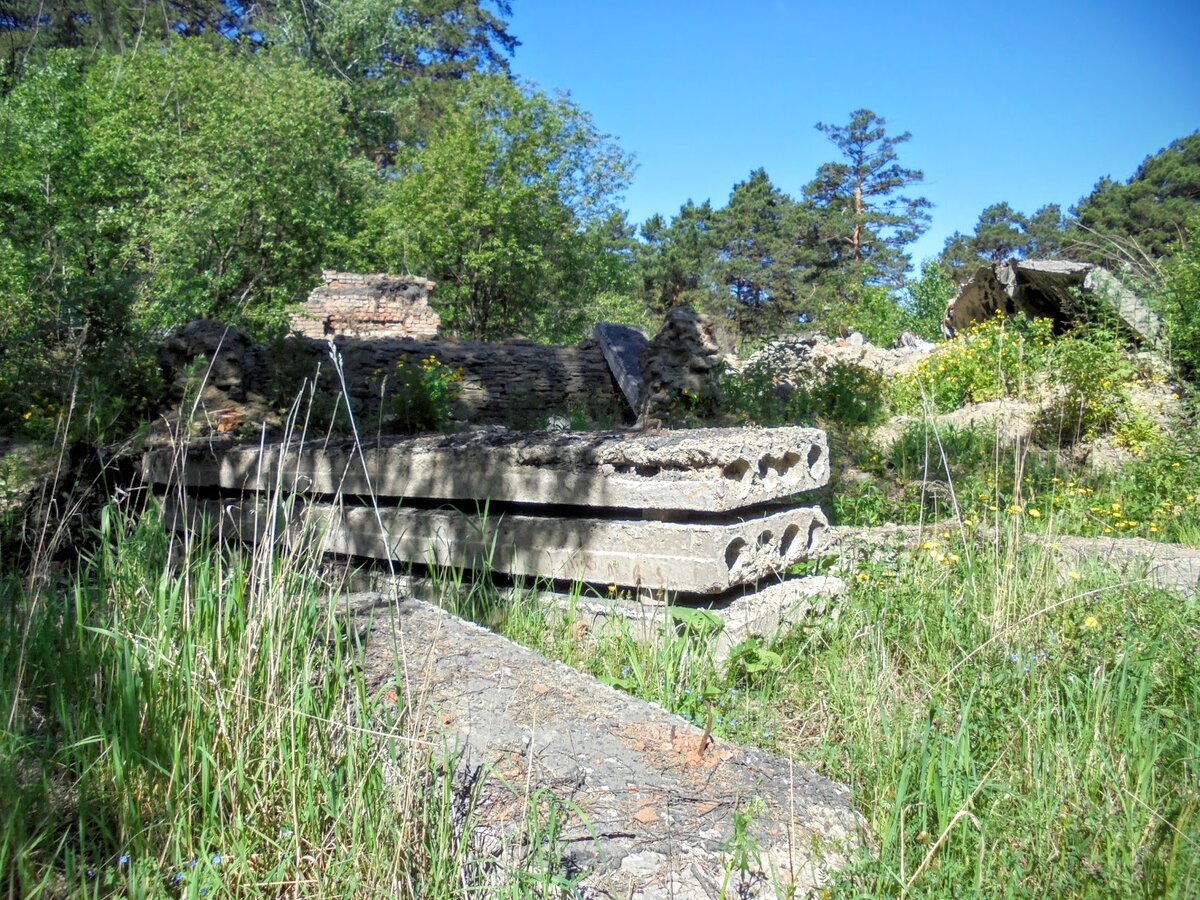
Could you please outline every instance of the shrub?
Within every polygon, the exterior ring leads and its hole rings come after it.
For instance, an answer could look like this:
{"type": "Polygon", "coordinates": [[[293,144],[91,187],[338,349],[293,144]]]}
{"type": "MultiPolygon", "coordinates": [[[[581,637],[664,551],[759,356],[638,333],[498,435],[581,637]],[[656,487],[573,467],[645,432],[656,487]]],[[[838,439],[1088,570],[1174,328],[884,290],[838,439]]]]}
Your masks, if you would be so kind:
{"type": "Polygon", "coordinates": [[[386,416],[390,415],[393,425],[403,432],[412,433],[444,430],[452,418],[454,403],[461,394],[462,370],[448,367],[431,354],[418,363],[405,356],[381,386],[386,416]]]}
{"type": "Polygon", "coordinates": [[[879,372],[848,362],[816,363],[803,371],[782,370],[768,357],[738,373],[728,373],[721,381],[727,412],[738,421],[761,425],[802,424],[822,421],[849,427],[878,423],[884,416],[884,378],[879,372]]]}
{"type": "Polygon", "coordinates": [[[1008,318],[999,316],[965,331],[936,353],[923,360],[912,373],[896,380],[892,393],[894,405],[903,410],[912,411],[921,408],[924,397],[937,413],[951,411],[964,405],[1007,397],[1025,397],[1046,365],[1048,350],[1053,343],[1052,324],[1048,319],[1029,320],[1023,316],[1008,318]]]}
{"type": "Polygon", "coordinates": [[[1061,387],[1061,394],[1046,412],[1046,421],[1056,426],[1060,437],[1068,442],[1093,438],[1110,431],[1130,413],[1130,402],[1126,387],[1136,379],[1135,367],[1124,351],[1123,345],[1113,332],[1098,328],[1078,332],[1057,341],[1051,355],[1056,378],[1061,387]]]}
{"type": "Polygon", "coordinates": [[[1200,381],[1200,217],[1194,217],[1188,222],[1187,238],[1181,243],[1177,252],[1164,266],[1165,281],[1159,303],[1169,351],[1184,377],[1193,382],[1200,381]]]}

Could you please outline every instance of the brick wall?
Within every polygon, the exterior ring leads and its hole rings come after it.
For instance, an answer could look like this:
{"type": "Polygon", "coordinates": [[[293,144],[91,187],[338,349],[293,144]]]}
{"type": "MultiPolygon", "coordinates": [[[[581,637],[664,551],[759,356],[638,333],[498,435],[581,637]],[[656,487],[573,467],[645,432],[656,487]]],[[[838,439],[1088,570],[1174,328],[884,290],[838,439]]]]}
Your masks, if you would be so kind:
{"type": "Polygon", "coordinates": [[[426,279],[411,276],[374,274],[370,275],[324,271],[324,284],[313,291],[299,313],[293,315],[291,325],[296,333],[310,338],[347,337],[363,339],[384,338],[430,338],[436,336],[441,319],[428,303],[436,284],[426,279]]]}

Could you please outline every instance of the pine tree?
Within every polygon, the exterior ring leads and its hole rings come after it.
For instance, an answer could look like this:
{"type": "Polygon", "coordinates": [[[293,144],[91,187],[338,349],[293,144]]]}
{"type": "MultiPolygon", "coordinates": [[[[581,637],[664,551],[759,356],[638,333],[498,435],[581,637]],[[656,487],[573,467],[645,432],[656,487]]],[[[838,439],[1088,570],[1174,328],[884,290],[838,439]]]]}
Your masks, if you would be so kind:
{"type": "Polygon", "coordinates": [[[825,258],[823,268],[834,271],[844,293],[853,283],[901,287],[910,262],[903,249],[918,238],[928,226],[930,202],[926,198],[906,196],[905,189],[923,180],[923,172],[901,166],[897,161],[897,147],[912,138],[908,132],[889,137],[885,129],[886,121],[868,109],[854,110],[847,125],[817,124],[817,129],[826,134],[842,154],[843,160],[822,165],[813,181],[805,187],[805,197],[810,201],[812,216],[810,239],[825,258]]]}

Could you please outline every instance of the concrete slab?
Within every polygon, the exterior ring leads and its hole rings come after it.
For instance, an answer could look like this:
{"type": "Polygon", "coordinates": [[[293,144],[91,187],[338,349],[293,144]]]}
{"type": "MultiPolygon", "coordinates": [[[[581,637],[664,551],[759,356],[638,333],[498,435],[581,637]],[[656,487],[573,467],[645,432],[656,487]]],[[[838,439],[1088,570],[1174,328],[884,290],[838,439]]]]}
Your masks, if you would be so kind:
{"type": "Polygon", "coordinates": [[[789,761],[719,739],[702,744],[703,732],[687,721],[422,602],[369,593],[349,598],[347,611],[353,631],[365,640],[360,667],[367,694],[389,705],[411,700],[407,712],[456,759],[458,772],[482,774],[471,833],[460,837],[475,847],[494,847],[498,858],[518,841],[530,802],[554,796],[562,825],[556,845],[559,871],[580,873],[580,897],[675,898],[810,896],[863,847],[864,822],[852,807],[848,789],[789,761]],[[748,834],[757,847],[741,872],[732,857],[735,812],[752,810],[748,834]]]}
{"type": "MultiPolygon", "coordinates": [[[[654,640],[661,632],[673,607],[708,610],[718,616],[724,625],[713,647],[716,660],[723,661],[735,646],[753,635],[769,640],[782,631],[818,615],[838,616],[837,600],[849,589],[842,578],[825,575],[799,576],[742,588],[712,598],[670,594],[668,604],[651,594],[621,589],[614,593],[593,589],[569,591],[540,580],[508,587],[489,582],[485,589],[498,600],[497,614],[502,616],[507,604],[532,601],[572,621],[582,621],[593,634],[600,635],[611,629],[623,630],[640,640],[654,640]]],[[[347,574],[342,563],[337,569],[338,577],[355,590],[412,596],[455,612],[457,598],[474,587],[469,581],[451,583],[426,576],[359,568],[347,574]]]]}
{"type": "Polygon", "coordinates": [[[602,322],[595,325],[593,335],[600,347],[614,377],[632,411],[636,414],[640,414],[644,381],[638,359],[649,343],[649,337],[640,329],[625,325],[602,322]]]}
{"type": "Polygon", "coordinates": [[[309,501],[296,496],[278,504],[251,494],[241,499],[188,499],[186,515],[177,497],[167,497],[168,519],[178,527],[200,515],[215,523],[223,536],[248,541],[315,538],[318,552],[499,572],[520,576],[640,588],[644,590],[716,594],[778,574],[824,545],[828,523],[820,508],[794,508],[741,517],[728,524],[516,515],[470,515],[459,511],[357,506],[309,501]]]}
{"type": "Polygon", "coordinates": [[[649,433],[627,432],[569,433],[495,430],[383,440],[360,448],[351,443],[265,444],[212,443],[183,450],[159,449],[147,453],[143,472],[150,483],[242,490],[286,490],[310,494],[467,500],[712,513],[775,501],[824,486],[829,478],[829,455],[825,433],[815,428],[715,428],[649,433]]]}

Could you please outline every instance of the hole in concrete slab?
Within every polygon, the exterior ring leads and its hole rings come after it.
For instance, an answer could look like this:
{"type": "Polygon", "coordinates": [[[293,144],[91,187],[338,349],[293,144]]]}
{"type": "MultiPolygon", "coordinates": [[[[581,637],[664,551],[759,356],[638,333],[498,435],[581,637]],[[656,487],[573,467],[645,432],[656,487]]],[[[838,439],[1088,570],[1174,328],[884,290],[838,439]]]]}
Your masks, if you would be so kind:
{"type": "Polygon", "coordinates": [[[661,467],[653,465],[641,465],[636,467],[636,474],[643,477],[653,477],[660,473],[661,467]]]}
{"type": "Polygon", "coordinates": [[[732,572],[741,554],[746,545],[746,541],[741,538],[736,538],[727,545],[724,555],[727,567],[732,572]]]}
{"type": "Polygon", "coordinates": [[[826,529],[825,525],[819,520],[815,518],[809,523],[808,538],[806,549],[811,549],[824,543],[825,539],[826,529]]]}
{"type": "Polygon", "coordinates": [[[750,468],[750,463],[744,459],[739,458],[725,466],[722,471],[725,478],[732,480],[742,480],[750,468]]]}
{"type": "Polygon", "coordinates": [[[780,476],[784,475],[801,460],[800,455],[794,452],[788,452],[781,458],[770,456],[764,456],[759,462],[758,469],[760,476],[766,478],[770,471],[780,476]]]}
{"type": "Polygon", "coordinates": [[[814,444],[809,447],[807,458],[807,464],[810,470],[814,469],[820,461],[822,457],[822,449],[819,445],[814,444]]]}
{"type": "Polygon", "coordinates": [[[794,524],[788,526],[783,534],[780,544],[780,554],[783,559],[787,560],[789,551],[795,539],[799,532],[799,526],[794,524]]]}
{"type": "Polygon", "coordinates": [[[770,530],[766,530],[758,535],[756,543],[758,548],[764,548],[773,538],[773,534],[770,530]]]}

